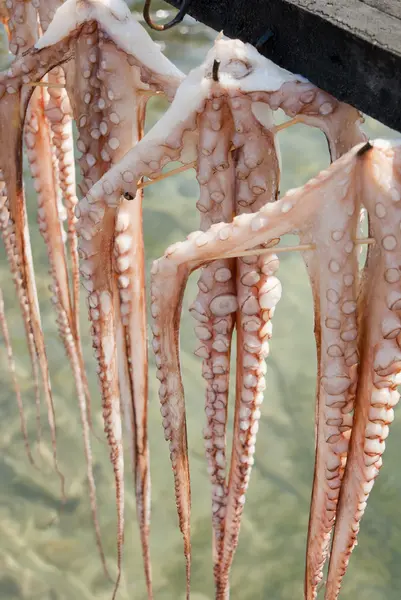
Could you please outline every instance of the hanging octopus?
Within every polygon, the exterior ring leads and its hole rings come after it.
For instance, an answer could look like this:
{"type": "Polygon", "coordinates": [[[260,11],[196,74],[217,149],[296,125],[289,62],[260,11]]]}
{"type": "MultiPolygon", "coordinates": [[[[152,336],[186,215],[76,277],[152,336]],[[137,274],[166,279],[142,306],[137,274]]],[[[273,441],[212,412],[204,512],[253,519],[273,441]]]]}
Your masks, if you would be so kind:
{"type": "MultiPolygon", "coordinates": [[[[113,205],[123,193],[133,196],[137,185],[127,182],[127,174],[136,183],[142,176],[156,177],[154,162],[163,167],[165,154],[174,152],[170,159],[188,163],[195,158],[201,195],[198,207],[202,213],[202,231],[191,233],[186,244],[172,245],[163,259],[154,265],[152,290],[153,346],[159,371],[161,410],[175,477],[176,500],[183,534],[189,575],[190,555],[190,490],[184,401],[178,350],[178,332],[182,298],[189,273],[206,263],[199,281],[199,296],[191,310],[198,321],[196,332],[201,344],[196,353],[204,358],[203,375],[207,382],[205,439],[212,485],[216,598],[228,598],[228,575],[238,539],[240,520],[251,469],[264,387],[264,363],[271,334],[271,319],[281,295],[281,285],[275,275],[279,263],[272,251],[258,250],[258,244],[275,244],[283,233],[295,232],[300,235],[305,259],[315,298],[315,332],[318,351],[317,424],[315,475],[308,538],[305,598],[315,598],[329,547],[330,536],[343,495],[352,467],[346,466],[353,422],[352,413],[358,406],[358,375],[360,350],[357,330],[358,254],[355,241],[359,222],[360,202],[353,198],[334,210],[339,226],[331,231],[334,219],[322,212],[315,216],[302,211],[302,225],[263,238],[255,233],[268,227],[270,210],[275,211],[275,197],[279,176],[274,155],[274,131],[268,110],[282,107],[288,115],[325,131],[339,188],[357,187],[356,173],[340,157],[365,138],[359,129],[361,118],[357,111],[334,100],[305,81],[277,68],[241,42],[228,42],[218,41],[201,68],[194,70],[181,85],[170,108],[149,134],[94,186],[83,203],[88,207],[99,202],[105,187],[110,191],[105,201],[113,205]],[[237,367],[234,439],[229,478],[225,477],[225,433],[230,345],[234,320],[237,327],[237,367]],[[185,137],[196,125],[200,129],[196,153],[185,137]],[[243,247],[237,247],[234,234],[241,223],[247,224],[243,247]],[[230,251],[209,252],[209,239],[218,240],[230,251]],[[258,206],[255,197],[267,195],[258,206]],[[259,167],[262,163],[271,166],[264,171],[259,167]],[[256,216],[250,217],[255,202],[256,216]]],[[[337,558],[331,554],[329,581],[337,581],[335,593],[327,590],[327,598],[336,598],[346,559],[334,571],[337,558]]],[[[291,190],[279,204],[283,215],[291,211],[296,192],[291,190]]],[[[378,454],[373,452],[371,460],[377,466],[378,454]]],[[[338,524],[334,536],[334,550],[336,546],[338,524]]],[[[325,199],[328,194],[325,187],[321,193],[325,199]]],[[[338,556],[347,555],[343,547],[338,556]]],[[[385,206],[377,211],[387,214],[385,206]]],[[[360,155],[369,146],[361,146],[360,155]]]]}
{"type": "MultiPolygon", "coordinates": [[[[306,556],[305,600],[315,600],[326,560],[329,564],[325,600],[336,600],[358,534],[360,520],[381,464],[401,374],[399,302],[399,216],[401,157],[399,143],[366,142],[359,112],[262,57],[250,44],[219,38],[203,63],[186,77],[166,59],[121,1],[68,0],[63,4],[9,0],[5,14],[14,62],[0,77],[1,140],[0,227],[21,307],[39,402],[39,372],[43,383],[52,437],[54,464],[63,482],[56,450],[56,427],[45,347],[38,305],[22,181],[22,135],[38,197],[38,222],[47,247],[58,327],[74,374],[84,435],[93,517],[104,566],[93,481],[89,435],[91,413],[78,326],[78,264],[87,299],[95,357],[97,361],[104,422],[115,477],[117,512],[117,579],[114,590],[115,598],[121,574],[124,530],[124,471],[122,421],[127,425],[148,594],[152,598],[149,544],[150,490],[147,426],[147,371],[146,308],[142,222],[142,189],[163,176],[163,167],[178,160],[186,168],[195,168],[199,189],[200,230],[170,247],[152,268],[151,305],[153,340],[165,437],[169,443],[179,523],[184,539],[188,599],[191,573],[190,511],[191,501],[185,405],[179,353],[179,330],[182,299],[190,272],[201,268],[197,296],[191,307],[206,390],[204,440],[212,493],[213,557],[217,600],[229,598],[229,578],[254,458],[274,312],[283,292],[277,274],[280,237],[289,233],[298,235],[313,293],[317,355],[316,454],[306,556]],[[294,121],[318,128],[326,135],[332,165],[304,186],[279,198],[281,167],[274,112],[280,108],[294,121]],[[236,331],[236,371],[233,444],[229,470],[226,443],[230,365],[236,331]],[[155,93],[165,93],[172,106],[144,137],[146,102],[155,93]],[[78,125],[82,199],[77,201],[71,131],[72,117],[78,125]],[[369,218],[369,239],[360,240],[360,214],[363,207],[369,218]],[[362,275],[358,265],[360,243],[368,243],[368,254],[362,275]],[[72,263],[71,276],[66,264],[66,238],[72,263]]],[[[0,323],[13,373],[12,351],[0,297],[0,323]]],[[[16,385],[22,430],[29,454],[21,398],[16,385]]]]}

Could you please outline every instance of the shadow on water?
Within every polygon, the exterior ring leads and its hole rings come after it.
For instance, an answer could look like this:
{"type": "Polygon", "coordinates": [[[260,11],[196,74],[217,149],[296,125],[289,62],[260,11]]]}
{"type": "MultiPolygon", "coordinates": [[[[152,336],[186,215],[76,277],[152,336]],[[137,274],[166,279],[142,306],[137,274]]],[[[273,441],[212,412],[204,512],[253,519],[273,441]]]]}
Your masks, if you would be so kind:
{"type": "MultiPolygon", "coordinates": [[[[35,198],[28,184],[28,203],[36,272],[56,404],[60,461],[67,480],[67,502],[61,511],[58,481],[51,471],[51,457],[45,410],[41,410],[45,435],[38,471],[32,468],[25,457],[20,434],[18,414],[8,372],[5,348],[0,349],[0,457],[0,600],[110,600],[111,587],[103,578],[94,540],[89,507],[79,417],[71,376],[56,332],[50,299],[47,257],[35,221],[35,198]]],[[[280,272],[284,293],[276,312],[267,375],[268,386],[263,407],[254,467],[243,518],[240,540],[232,574],[232,600],[291,600],[302,597],[304,559],[314,456],[315,357],[311,295],[301,257],[293,255],[282,258],[280,272]]],[[[401,479],[399,465],[401,426],[396,419],[387,446],[384,465],[371,496],[342,594],[343,600],[397,600],[401,594],[401,479]]],[[[211,541],[210,494],[202,441],[204,391],[200,362],[192,353],[195,343],[192,320],[187,310],[195,295],[197,275],[191,277],[184,301],[181,341],[182,361],[187,405],[193,504],[193,600],[213,599],[211,541]]],[[[181,536],[178,529],[170,462],[160,420],[154,362],[151,355],[149,423],[152,477],[152,528],[151,537],[155,592],[157,600],[181,600],[184,596],[184,566],[181,536]]],[[[169,245],[199,227],[196,210],[197,188],[193,171],[147,189],[144,207],[144,224],[148,266],[169,245]]],[[[303,127],[293,127],[279,136],[284,163],[281,192],[301,184],[328,164],[327,144],[319,132],[303,127]]],[[[1,279],[33,449],[36,458],[34,397],[23,329],[11,281],[2,252],[0,267],[1,279]]],[[[201,61],[216,34],[188,20],[172,31],[154,36],[166,47],[166,54],[186,72],[201,61]]],[[[113,480],[106,445],[92,440],[101,525],[106,553],[112,570],[115,564],[115,514],[113,480]]],[[[127,498],[125,571],[118,600],[146,599],[131,480],[127,477],[127,498]]],[[[94,361],[92,354],[85,304],[82,300],[82,329],[97,432],[101,437],[102,427],[94,361]]],[[[371,137],[396,135],[371,119],[365,125],[371,137]]],[[[149,123],[155,122],[164,105],[153,103],[149,123]]],[[[155,8],[166,8],[167,4],[155,2],[155,8]]]]}

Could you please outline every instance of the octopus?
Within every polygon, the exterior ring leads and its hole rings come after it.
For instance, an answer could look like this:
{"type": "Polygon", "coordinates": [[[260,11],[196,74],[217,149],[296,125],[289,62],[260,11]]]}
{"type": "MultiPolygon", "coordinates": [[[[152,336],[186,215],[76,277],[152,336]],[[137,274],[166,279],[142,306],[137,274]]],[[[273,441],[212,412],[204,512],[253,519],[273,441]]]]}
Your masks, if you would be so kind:
{"type": "MultiPolygon", "coordinates": [[[[191,564],[191,493],[184,389],[181,374],[179,332],[183,298],[189,275],[199,269],[198,292],[191,308],[198,345],[194,352],[202,361],[206,420],[203,433],[210,487],[213,536],[213,566],[216,600],[229,599],[231,573],[254,459],[275,310],[283,293],[278,275],[280,251],[298,250],[303,256],[313,295],[317,365],[315,424],[315,463],[307,541],[304,600],[315,600],[328,562],[325,600],[337,600],[369,496],[380,468],[401,380],[401,314],[400,270],[401,142],[365,139],[360,112],[261,56],[252,45],[219,36],[202,64],[185,76],[166,58],[121,0],[68,0],[59,7],[57,2],[7,0],[3,12],[15,61],[0,77],[1,148],[0,153],[0,228],[21,309],[39,405],[41,378],[52,436],[54,466],[65,489],[57,455],[55,414],[31,254],[22,176],[22,147],[26,150],[38,200],[38,221],[47,249],[57,323],[74,376],[84,438],[91,505],[97,544],[105,571],[90,444],[92,415],[79,329],[79,280],[86,293],[106,436],[114,473],[117,514],[117,571],[113,599],[121,577],[124,534],[124,443],[130,452],[148,597],[153,598],[149,538],[150,516],[150,482],[147,426],[148,360],[142,207],[144,187],[177,171],[195,168],[199,191],[199,230],[171,246],[152,266],[150,293],[152,347],[156,361],[162,423],[171,458],[179,526],[183,537],[186,566],[186,598],[190,598],[191,564]],[[331,165],[303,186],[280,197],[281,160],[277,136],[281,128],[300,122],[320,130],[326,135],[331,165]],[[145,136],[146,103],[153,94],[165,94],[171,106],[145,136]],[[236,353],[234,428],[230,460],[226,440],[230,384],[231,354],[236,353]],[[82,180],[77,194],[72,137],[72,120],[77,126],[82,180]],[[284,248],[279,242],[284,234],[297,235],[300,245],[284,248]],[[275,125],[274,114],[281,108],[290,120],[283,125],[275,125]],[[369,220],[369,238],[361,238],[361,214],[369,220]],[[369,247],[363,270],[359,266],[361,244],[369,247]],[[182,165],[167,174],[162,169],[176,161],[182,165]]],[[[28,458],[33,462],[0,291],[0,325],[7,348],[28,458]]]]}
{"type": "Polygon", "coordinates": [[[124,472],[122,422],[124,416],[135,486],[148,593],[152,597],[149,543],[150,488],[147,430],[147,405],[148,401],[146,319],[141,191],[133,203],[123,202],[118,211],[108,210],[105,216],[93,210],[90,215],[93,225],[102,223],[102,230],[95,239],[79,226],[72,132],[73,116],[79,132],[77,144],[82,180],[79,187],[83,194],[142,137],[147,100],[154,94],[162,93],[171,98],[184,75],[162,55],[159,48],[135,20],[123,2],[114,2],[112,11],[104,3],[70,1],[52,10],[48,2],[32,3],[16,0],[7,3],[5,19],[10,38],[10,48],[17,56],[0,85],[2,109],[2,234],[23,315],[35,382],[41,372],[52,436],[54,463],[61,480],[64,498],[64,478],[57,461],[56,427],[44,338],[41,326],[31,253],[22,180],[22,141],[23,137],[38,200],[38,223],[47,247],[52,280],[52,302],[56,310],[58,327],[75,379],[85,445],[90,495],[97,542],[104,568],[107,573],[98,520],[90,441],[91,411],[79,332],[79,272],[86,292],[94,351],[97,362],[106,434],[115,475],[118,528],[116,592],[120,578],[124,529],[124,472]],[[65,237],[69,243],[72,268],[68,275],[65,237]],[[67,236],[61,224],[66,217],[68,229],[67,236]],[[5,130],[7,117],[13,125],[5,130]]]}

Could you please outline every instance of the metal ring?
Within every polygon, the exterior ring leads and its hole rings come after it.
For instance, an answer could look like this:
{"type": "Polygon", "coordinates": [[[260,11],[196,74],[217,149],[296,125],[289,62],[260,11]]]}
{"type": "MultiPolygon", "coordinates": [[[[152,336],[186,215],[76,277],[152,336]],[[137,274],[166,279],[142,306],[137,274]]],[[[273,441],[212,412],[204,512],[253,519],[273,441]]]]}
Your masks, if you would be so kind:
{"type": "Polygon", "coordinates": [[[151,4],[151,0],[145,0],[145,3],[143,11],[143,16],[145,21],[151,29],[158,31],[164,31],[173,27],[179,23],[183,20],[188,10],[190,4],[193,0],[182,0],[182,3],[178,13],[176,15],[171,21],[163,25],[159,25],[153,22],[150,13],[151,4]]]}

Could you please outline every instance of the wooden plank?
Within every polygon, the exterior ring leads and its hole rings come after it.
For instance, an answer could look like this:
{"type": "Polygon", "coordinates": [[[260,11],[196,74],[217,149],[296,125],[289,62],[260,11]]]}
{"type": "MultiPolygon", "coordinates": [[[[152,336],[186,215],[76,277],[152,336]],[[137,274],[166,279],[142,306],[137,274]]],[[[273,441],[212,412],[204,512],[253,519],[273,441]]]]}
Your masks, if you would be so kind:
{"type": "Polygon", "coordinates": [[[392,0],[361,0],[362,2],[380,10],[385,13],[397,18],[401,19],[401,3],[397,0],[398,1],[392,0]]]}
{"type": "Polygon", "coordinates": [[[292,4],[321,17],[336,25],[340,29],[348,32],[382,48],[391,49],[392,52],[401,56],[401,25],[396,16],[396,12],[401,17],[401,4],[388,0],[338,0],[331,2],[324,0],[286,0],[292,4]]]}
{"type": "MultiPolygon", "coordinates": [[[[259,48],[260,52],[281,66],[295,73],[299,73],[338,98],[355,106],[365,113],[401,132],[401,0],[192,0],[188,11],[193,17],[218,31],[223,30],[227,36],[241,39],[255,45],[266,32],[271,30],[274,36],[259,48]]],[[[171,4],[179,8],[182,0],[167,0],[171,4]]]]}

